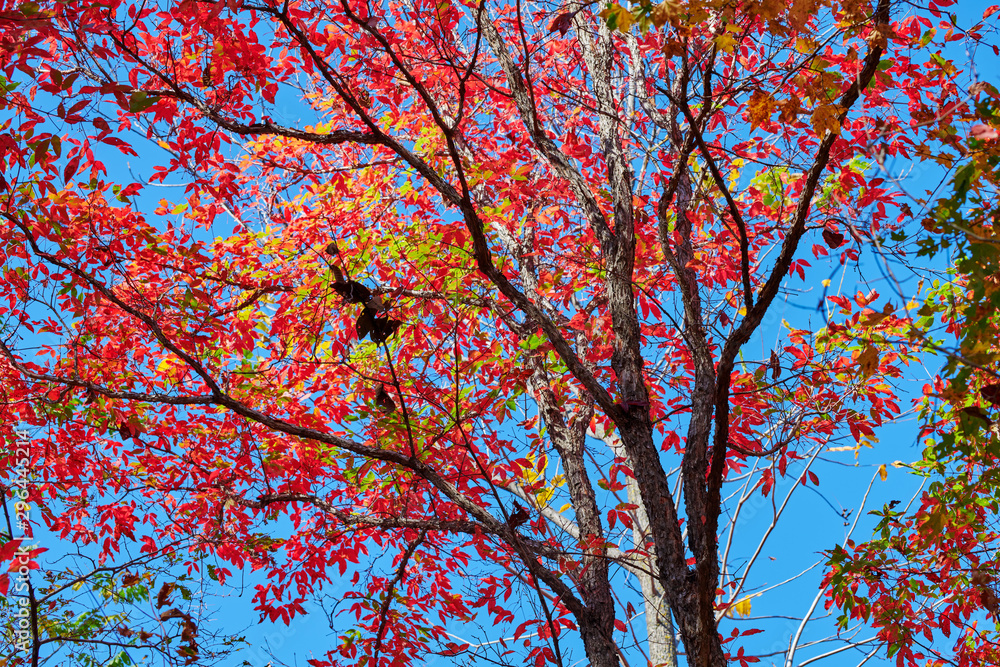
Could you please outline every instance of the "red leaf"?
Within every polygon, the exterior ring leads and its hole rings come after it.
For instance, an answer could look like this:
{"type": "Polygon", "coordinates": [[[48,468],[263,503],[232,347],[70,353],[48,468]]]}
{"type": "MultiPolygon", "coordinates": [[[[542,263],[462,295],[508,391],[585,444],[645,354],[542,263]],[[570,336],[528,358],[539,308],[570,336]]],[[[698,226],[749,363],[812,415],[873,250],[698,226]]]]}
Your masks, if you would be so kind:
{"type": "Polygon", "coordinates": [[[844,241],[844,235],[829,229],[824,229],[822,232],[822,236],[827,245],[831,248],[838,248],[844,241]]]}
{"type": "Polygon", "coordinates": [[[989,384],[982,387],[980,391],[982,398],[994,405],[1000,405],[1000,382],[997,382],[989,384]]]}
{"type": "Polygon", "coordinates": [[[514,511],[508,518],[508,525],[513,528],[516,528],[528,521],[530,516],[523,506],[515,502],[513,503],[514,511]]]}
{"type": "Polygon", "coordinates": [[[23,540],[19,539],[13,539],[4,544],[0,545],[0,563],[6,562],[12,560],[23,540]]]}
{"type": "Polygon", "coordinates": [[[566,36],[566,35],[572,26],[572,20],[576,12],[565,12],[554,18],[549,27],[549,31],[550,33],[558,31],[562,36],[566,36]]]}
{"type": "Polygon", "coordinates": [[[64,170],[64,181],[69,182],[77,171],[80,163],[80,157],[78,156],[69,160],[64,170]]]}
{"type": "Polygon", "coordinates": [[[137,183],[133,183],[121,189],[119,193],[118,192],[119,197],[128,197],[138,193],[142,188],[141,184],[137,183]]]}

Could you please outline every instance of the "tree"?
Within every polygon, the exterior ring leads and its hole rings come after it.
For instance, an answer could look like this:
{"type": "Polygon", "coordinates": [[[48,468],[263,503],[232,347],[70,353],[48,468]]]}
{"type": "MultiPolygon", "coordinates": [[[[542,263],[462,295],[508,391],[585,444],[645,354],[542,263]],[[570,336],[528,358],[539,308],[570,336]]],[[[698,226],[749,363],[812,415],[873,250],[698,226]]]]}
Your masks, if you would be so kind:
{"type": "MultiPolygon", "coordinates": [[[[29,2],[5,8],[3,182],[3,423],[34,426],[33,467],[45,482],[34,494],[49,531],[95,545],[111,560],[122,541],[135,541],[152,557],[178,539],[192,539],[191,568],[207,554],[223,562],[212,574],[224,584],[234,567],[267,572],[254,600],[263,615],[287,622],[334,577],[352,571],[351,627],[321,664],[412,662],[431,652],[482,658],[484,647],[451,638],[448,628],[487,617],[527,643],[527,659],[566,664],[567,637],[577,637],[594,667],[631,659],[674,665],[676,629],[689,666],[758,659],[719,634],[720,622],[749,610],[754,556],[738,567],[729,553],[741,507],[788,484],[772,528],[797,488],[820,483],[812,467],[833,442],[856,452],[900,412],[893,384],[920,346],[905,335],[912,318],[872,290],[822,294],[839,309],[820,325],[791,318],[771,345],[783,303],[798,298],[796,290],[854,266],[862,252],[895,227],[892,191],[873,167],[883,157],[912,155],[908,124],[949,90],[927,17],[903,14],[890,2],[666,2],[656,5],[408,3],[196,1],[159,6],[110,0],[90,3],[29,2]],[[182,199],[156,202],[159,185],[185,187],[182,199]],[[616,596],[623,570],[642,596],[616,596]]],[[[822,591],[786,651],[789,660],[822,591]]]]}
{"type": "MultiPolygon", "coordinates": [[[[895,500],[882,508],[873,540],[836,548],[831,554],[830,579],[836,602],[843,608],[842,622],[860,617],[877,627],[902,665],[926,657],[928,664],[980,665],[997,663],[1000,565],[997,556],[997,447],[1000,437],[995,411],[1000,402],[998,323],[1000,259],[995,196],[998,175],[997,110],[1000,94],[988,81],[972,80],[952,88],[955,100],[924,129],[929,138],[947,135],[946,149],[936,152],[934,158],[951,169],[948,196],[913,196],[925,212],[915,238],[922,256],[948,255],[949,272],[928,291],[908,336],[947,359],[941,374],[924,388],[923,415],[924,457],[912,468],[930,481],[925,491],[912,499],[908,507],[895,500]]],[[[984,22],[1000,8],[995,6],[986,10],[984,22]]]]}
{"type": "MultiPolygon", "coordinates": [[[[18,657],[32,664],[122,665],[135,664],[135,653],[156,655],[165,665],[189,665],[199,660],[214,661],[233,651],[233,647],[246,643],[243,638],[223,637],[203,618],[204,589],[192,586],[190,575],[176,575],[162,564],[175,565],[179,558],[164,548],[154,553],[129,559],[124,563],[97,565],[85,553],[71,560],[66,556],[54,567],[45,571],[41,585],[27,577],[12,576],[7,593],[18,593],[17,588],[23,588],[22,595],[14,595],[0,601],[5,613],[1,635],[8,640],[0,656],[8,664],[17,664],[18,657]]],[[[16,550],[22,543],[13,539],[4,546],[16,550]]]]}

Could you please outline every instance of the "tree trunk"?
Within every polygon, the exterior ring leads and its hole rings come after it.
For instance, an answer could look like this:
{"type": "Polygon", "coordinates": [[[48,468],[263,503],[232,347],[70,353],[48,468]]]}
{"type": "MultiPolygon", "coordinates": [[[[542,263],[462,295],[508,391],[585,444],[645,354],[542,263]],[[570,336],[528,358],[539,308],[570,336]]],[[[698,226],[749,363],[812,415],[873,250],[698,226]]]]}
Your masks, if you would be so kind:
{"type": "MultiPolygon", "coordinates": [[[[677,667],[676,641],[671,609],[667,602],[665,592],[657,586],[656,551],[649,534],[649,519],[636,482],[632,477],[626,477],[626,490],[629,503],[638,506],[633,513],[633,544],[636,549],[646,551],[649,555],[644,561],[629,569],[639,580],[643,597],[648,646],[648,659],[653,667],[677,667]]],[[[602,440],[619,457],[625,459],[631,469],[635,467],[618,438],[605,432],[603,427],[598,425],[592,436],[602,440]]]]}

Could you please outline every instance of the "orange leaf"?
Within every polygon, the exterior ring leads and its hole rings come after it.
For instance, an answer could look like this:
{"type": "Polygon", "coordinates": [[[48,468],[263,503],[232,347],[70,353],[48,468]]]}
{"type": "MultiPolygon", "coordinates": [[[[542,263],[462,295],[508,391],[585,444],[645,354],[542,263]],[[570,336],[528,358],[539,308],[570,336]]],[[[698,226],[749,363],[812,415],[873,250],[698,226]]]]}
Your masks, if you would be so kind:
{"type": "Polygon", "coordinates": [[[775,107],[775,100],[770,94],[760,90],[755,90],[751,96],[747,106],[748,119],[751,125],[751,129],[755,129],[761,125],[769,119],[775,107]]]}

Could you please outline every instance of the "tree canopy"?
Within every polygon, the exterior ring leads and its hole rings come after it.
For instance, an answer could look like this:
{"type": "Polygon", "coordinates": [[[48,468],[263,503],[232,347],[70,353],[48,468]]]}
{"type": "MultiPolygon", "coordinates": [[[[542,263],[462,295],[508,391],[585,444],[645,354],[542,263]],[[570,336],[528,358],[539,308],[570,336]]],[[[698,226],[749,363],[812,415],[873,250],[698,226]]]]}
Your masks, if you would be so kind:
{"type": "Polygon", "coordinates": [[[996,663],[998,448],[996,185],[999,91],[973,68],[978,49],[997,51],[990,16],[957,17],[954,0],[901,3],[890,0],[665,0],[661,3],[290,0],[5,2],[0,13],[0,159],[0,423],[11,449],[0,460],[0,484],[31,518],[9,515],[0,548],[7,608],[28,610],[6,628],[18,642],[2,664],[42,664],[69,655],[83,664],[130,664],[152,653],[168,664],[208,664],[237,645],[202,614],[201,586],[225,587],[241,571],[259,575],[253,603],[264,620],[288,623],[337,587],[331,646],[310,665],[408,665],[445,655],[462,664],[721,665],[888,655],[900,665],[996,663]],[[794,593],[809,602],[786,632],[743,618],[780,583],[758,576],[763,558],[783,555],[768,538],[805,487],[816,491],[892,429],[917,399],[928,449],[912,469],[934,480],[911,506],[885,505],[873,535],[856,528],[887,461],[875,467],[842,515],[847,532],[820,536],[826,575],[794,593]],[[31,527],[89,554],[91,566],[51,567],[31,538],[31,527]],[[923,194],[899,175],[909,164],[936,165],[948,186],[923,194]],[[817,609],[838,605],[842,629],[805,643],[817,609]],[[947,361],[922,392],[912,389],[934,353],[947,361]],[[70,597],[82,585],[109,602],[103,612],[70,597]]]}

